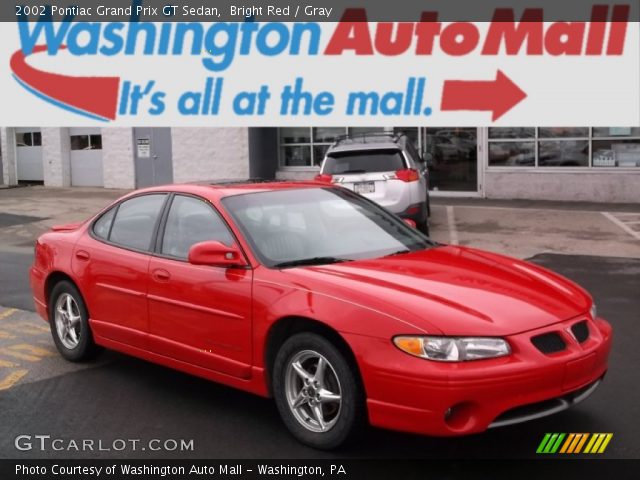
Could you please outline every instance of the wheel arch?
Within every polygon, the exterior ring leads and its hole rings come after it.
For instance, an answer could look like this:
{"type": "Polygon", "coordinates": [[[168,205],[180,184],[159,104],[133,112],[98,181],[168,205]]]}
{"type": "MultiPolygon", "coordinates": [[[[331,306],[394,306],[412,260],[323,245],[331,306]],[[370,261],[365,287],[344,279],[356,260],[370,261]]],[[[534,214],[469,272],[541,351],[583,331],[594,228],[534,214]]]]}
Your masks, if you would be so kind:
{"type": "Polygon", "coordinates": [[[281,346],[287,339],[296,334],[305,332],[314,333],[322,336],[331,342],[345,357],[355,368],[360,386],[366,397],[366,394],[359,366],[354,353],[350,346],[338,331],[324,323],[307,317],[293,316],[289,316],[278,319],[270,328],[266,337],[264,352],[265,378],[268,393],[272,397],[272,374],[276,356],[281,346]]]}
{"type": "Polygon", "coordinates": [[[50,315],[51,302],[50,300],[51,294],[56,285],[62,281],[66,281],[72,284],[78,291],[81,295],[88,313],[89,310],[87,304],[86,300],[80,288],[70,275],[60,270],[56,270],[49,273],[45,281],[44,290],[45,298],[47,306],[47,310],[50,315]]]}

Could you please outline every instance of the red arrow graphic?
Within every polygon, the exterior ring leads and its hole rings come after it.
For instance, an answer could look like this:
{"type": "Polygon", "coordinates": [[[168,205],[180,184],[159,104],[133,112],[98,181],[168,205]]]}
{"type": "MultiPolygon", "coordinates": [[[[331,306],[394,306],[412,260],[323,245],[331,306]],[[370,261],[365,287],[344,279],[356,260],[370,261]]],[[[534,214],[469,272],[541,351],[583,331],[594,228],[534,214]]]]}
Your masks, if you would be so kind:
{"type": "MultiPolygon", "coordinates": [[[[16,78],[40,96],[54,103],[69,106],[80,112],[84,112],[95,115],[100,118],[114,120],[116,116],[117,99],[120,81],[120,77],[87,77],[69,76],[42,71],[29,65],[23,52],[19,49],[11,57],[10,66],[16,78]]],[[[33,49],[33,53],[38,53],[46,51],[46,46],[39,45],[33,49]]]]}
{"type": "Polygon", "coordinates": [[[506,113],[527,97],[527,94],[523,91],[501,71],[497,70],[496,79],[491,81],[476,81],[446,80],[444,84],[441,106],[441,111],[457,111],[461,110],[472,111],[492,111],[492,121],[495,121],[506,113]]]}

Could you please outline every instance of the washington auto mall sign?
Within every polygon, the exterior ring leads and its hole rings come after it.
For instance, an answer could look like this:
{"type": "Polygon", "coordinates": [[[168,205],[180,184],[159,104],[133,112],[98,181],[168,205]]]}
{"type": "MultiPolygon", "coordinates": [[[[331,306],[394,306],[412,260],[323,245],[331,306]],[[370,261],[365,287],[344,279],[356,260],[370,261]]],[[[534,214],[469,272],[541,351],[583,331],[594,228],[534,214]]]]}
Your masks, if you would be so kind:
{"type": "MultiPolygon", "coordinates": [[[[408,125],[510,122],[542,125],[556,107],[561,120],[567,109],[576,108],[575,118],[583,120],[600,100],[600,119],[613,125],[635,120],[640,123],[637,98],[638,70],[638,24],[629,21],[630,6],[593,5],[588,22],[545,22],[543,8],[526,8],[519,16],[510,8],[495,9],[492,22],[440,22],[437,12],[424,12],[418,22],[368,22],[366,8],[348,9],[337,23],[224,22],[142,22],[133,14],[129,22],[102,22],[71,14],[56,23],[48,11],[35,22],[19,16],[17,26],[19,46],[7,53],[17,97],[53,104],[60,112],[47,108],[44,119],[59,124],[78,118],[90,124],[100,121],[137,124],[275,125],[298,125],[302,117],[316,125],[403,122],[408,125]],[[557,92],[549,98],[548,75],[556,76],[557,92]],[[618,123],[606,118],[608,109],[617,110],[618,123]],[[616,104],[616,98],[628,90],[630,96],[616,104]],[[574,99],[577,84],[584,97],[574,99]],[[625,70],[629,79],[619,77],[625,70]]],[[[15,124],[4,114],[5,124],[15,124]]],[[[4,44],[15,44],[15,36],[4,44]]]]}

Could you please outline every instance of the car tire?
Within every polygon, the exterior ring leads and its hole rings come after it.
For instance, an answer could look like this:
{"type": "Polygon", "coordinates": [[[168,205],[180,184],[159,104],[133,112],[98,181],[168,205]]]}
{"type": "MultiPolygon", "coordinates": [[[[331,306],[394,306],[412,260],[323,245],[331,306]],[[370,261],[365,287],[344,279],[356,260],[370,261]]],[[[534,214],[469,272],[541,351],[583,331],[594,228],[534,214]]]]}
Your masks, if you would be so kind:
{"type": "Polygon", "coordinates": [[[427,203],[423,209],[423,211],[418,219],[416,219],[416,228],[423,233],[428,236],[429,234],[429,208],[427,203]]]}
{"type": "Polygon", "coordinates": [[[49,320],[52,336],[58,351],[67,361],[78,362],[92,358],[99,350],[94,342],[88,321],[88,313],[83,298],[75,285],[68,281],[61,281],[55,285],[50,296],[49,320]]]}
{"type": "Polygon", "coordinates": [[[277,354],[274,365],[272,378],[273,392],[278,410],[287,428],[300,442],[318,449],[328,450],[340,446],[355,436],[363,424],[364,412],[364,398],[356,368],[335,345],[324,337],[313,333],[301,333],[293,336],[284,342],[277,354]],[[321,361],[323,366],[319,376],[317,371],[321,361]]]}

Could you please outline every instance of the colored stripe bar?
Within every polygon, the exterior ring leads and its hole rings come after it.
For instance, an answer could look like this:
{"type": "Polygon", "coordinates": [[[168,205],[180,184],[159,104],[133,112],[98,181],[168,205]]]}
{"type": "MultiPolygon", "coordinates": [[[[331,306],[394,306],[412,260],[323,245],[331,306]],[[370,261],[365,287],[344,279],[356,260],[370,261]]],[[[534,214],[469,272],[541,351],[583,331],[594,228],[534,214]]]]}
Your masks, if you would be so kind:
{"type": "Polygon", "coordinates": [[[561,444],[562,440],[564,439],[566,435],[565,433],[560,433],[562,434],[559,434],[557,439],[550,452],[551,454],[556,453],[561,444]]]}
{"type": "Polygon", "coordinates": [[[566,452],[569,447],[569,446],[573,441],[576,435],[577,434],[571,433],[567,438],[561,449],[559,453],[563,454],[566,453],[566,452]]]}
{"type": "Polygon", "coordinates": [[[589,436],[590,435],[585,433],[580,435],[582,435],[582,436],[574,452],[576,454],[580,453],[583,447],[589,436]]]}
{"type": "Polygon", "coordinates": [[[544,448],[551,436],[551,434],[549,433],[547,433],[539,445],[536,451],[536,453],[543,453],[544,448]]]}
{"type": "Polygon", "coordinates": [[[590,453],[592,448],[596,442],[599,436],[599,434],[593,433],[584,451],[584,453],[590,453]]]}
{"type": "Polygon", "coordinates": [[[600,454],[604,453],[605,450],[611,440],[613,435],[612,433],[607,433],[605,439],[600,447],[600,448],[597,453],[600,454]]]}
{"type": "Polygon", "coordinates": [[[558,435],[557,433],[554,433],[549,440],[543,451],[543,453],[547,454],[548,453],[552,453],[551,450],[555,442],[558,435]]]}
{"type": "Polygon", "coordinates": [[[542,454],[553,454],[557,453],[564,454],[602,454],[606,449],[613,436],[613,433],[546,433],[535,453],[542,454]]]}
{"type": "Polygon", "coordinates": [[[568,449],[567,453],[571,454],[574,453],[575,449],[577,445],[581,440],[582,439],[584,434],[575,434],[574,439],[572,443],[568,449]]]}

